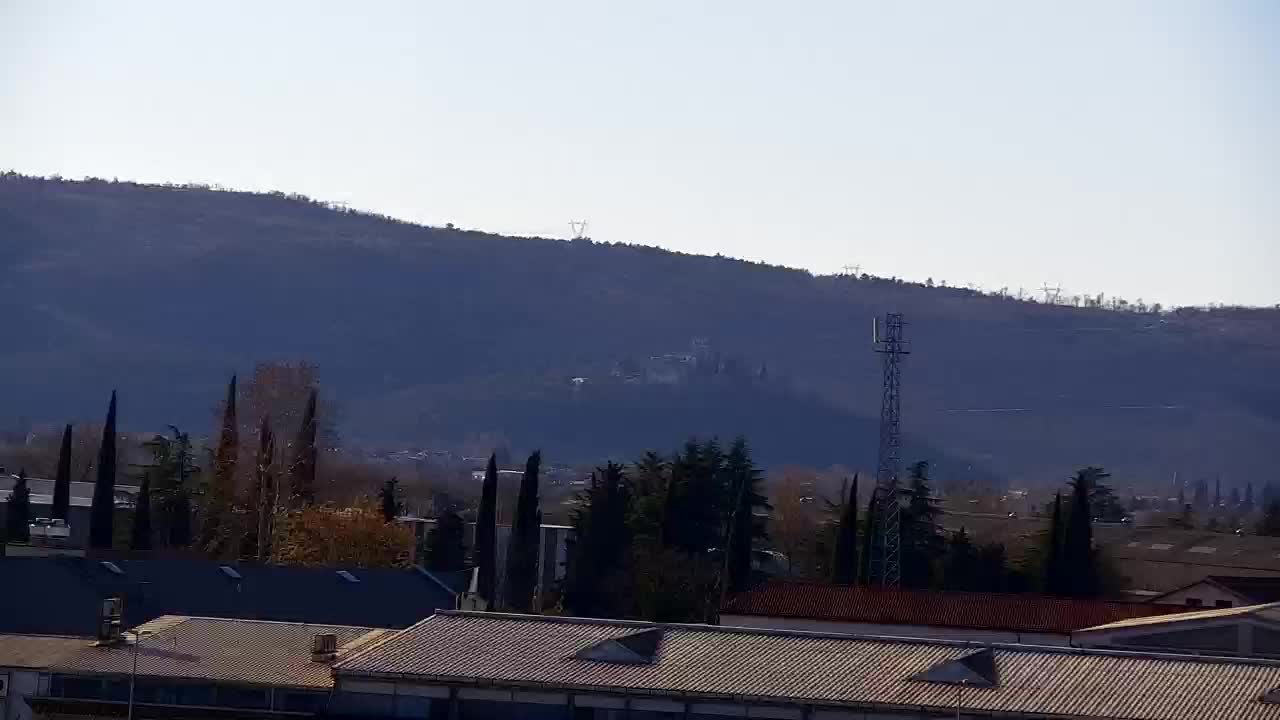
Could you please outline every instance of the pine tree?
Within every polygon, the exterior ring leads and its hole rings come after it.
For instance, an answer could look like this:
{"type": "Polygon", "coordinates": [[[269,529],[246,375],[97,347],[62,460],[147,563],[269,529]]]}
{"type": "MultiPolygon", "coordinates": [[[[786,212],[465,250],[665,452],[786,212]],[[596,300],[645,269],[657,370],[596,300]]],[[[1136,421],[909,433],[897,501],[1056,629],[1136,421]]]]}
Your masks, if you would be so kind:
{"type": "Polygon", "coordinates": [[[1087,467],[1077,472],[1071,483],[1073,495],[1071,508],[1063,544],[1064,590],[1066,594],[1079,597],[1087,597],[1096,594],[1098,589],[1098,580],[1092,544],[1092,526],[1090,494],[1092,486],[1110,476],[1099,467],[1087,467]]]}
{"type": "Polygon", "coordinates": [[[843,500],[841,512],[836,531],[835,553],[832,570],[831,582],[846,585],[855,583],[858,579],[859,567],[857,513],[858,474],[855,474],[849,494],[843,500]]]}
{"type": "Polygon", "coordinates": [[[617,617],[623,612],[623,572],[630,541],[627,520],[630,508],[629,493],[621,466],[610,462],[592,475],[591,487],[580,496],[581,501],[572,513],[571,522],[573,529],[569,539],[567,572],[565,581],[564,606],[570,614],[588,617],[617,617]]]}
{"type": "Polygon", "coordinates": [[[942,579],[944,587],[949,590],[968,591],[976,591],[982,589],[979,585],[982,579],[979,575],[979,554],[963,527],[952,535],[948,542],[943,564],[942,579]]]}
{"type": "Polygon", "coordinates": [[[934,573],[934,560],[943,556],[945,543],[938,524],[938,517],[942,512],[933,496],[928,473],[928,462],[920,461],[910,467],[910,485],[902,492],[907,498],[907,504],[900,512],[901,562],[901,579],[903,586],[911,588],[926,588],[932,586],[934,573]]]}
{"type": "Polygon", "coordinates": [[[65,520],[69,519],[72,438],[73,426],[68,423],[64,429],[59,455],[51,511],[52,518],[65,520]]]}
{"type": "Polygon", "coordinates": [[[490,456],[484,478],[476,527],[475,554],[471,561],[477,568],[478,593],[490,609],[496,609],[496,518],[497,474],[496,453],[490,456]]]}
{"type": "Polygon", "coordinates": [[[772,509],[761,491],[762,477],[752,460],[745,438],[740,436],[735,439],[723,463],[728,480],[725,484],[730,493],[730,500],[733,509],[728,518],[726,538],[727,566],[727,588],[729,592],[738,593],[750,589],[753,583],[752,566],[756,543],[769,539],[763,519],[756,514],[757,508],[767,511],[772,509]]]}
{"type": "Polygon", "coordinates": [[[1062,520],[1062,512],[1061,493],[1057,492],[1055,496],[1050,526],[1045,540],[1046,548],[1046,561],[1044,567],[1043,585],[1046,593],[1053,595],[1066,594],[1067,590],[1063,565],[1062,546],[1065,531],[1062,520]]]}
{"type": "Polygon", "coordinates": [[[1265,536],[1280,537],[1280,500],[1273,500],[1265,507],[1263,515],[1256,529],[1256,534],[1265,536]]]}
{"type": "Polygon", "coordinates": [[[130,548],[134,551],[151,551],[151,536],[152,532],[151,513],[151,473],[143,473],[135,506],[130,548]]]}
{"type": "Polygon", "coordinates": [[[379,492],[379,498],[383,516],[385,522],[389,523],[394,522],[397,517],[401,513],[402,505],[399,499],[398,482],[397,477],[393,477],[385,482],[379,492]]]}
{"type": "Polygon", "coordinates": [[[292,502],[296,506],[303,506],[313,504],[315,500],[315,485],[317,458],[316,438],[317,434],[317,420],[316,416],[318,395],[317,390],[313,388],[309,394],[306,408],[294,447],[296,452],[290,472],[292,502]]]}
{"type": "Polygon", "coordinates": [[[90,547],[94,549],[108,549],[112,548],[114,530],[116,455],[116,419],[117,407],[116,392],[113,390],[103,431],[98,459],[97,476],[91,510],[90,525],[90,547]]]}
{"type": "Polygon", "coordinates": [[[440,515],[429,536],[426,566],[428,570],[442,572],[451,572],[464,569],[464,524],[462,518],[451,509],[440,515]]]}
{"type": "Polygon", "coordinates": [[[202,506],[199,543],[202,550],[217,558],[224,558],[231,552],[232,532],[232,502],[236,486],[236,468],[239,449],[237,417],[237,377],[233,375],[228,385],[218,443],[213,460],[212,476],[205,490],[202,506]]]}
{"type": "Polygon", "coordinates": [[[879,500],[879,487],[873,487],[864,517],[861,547],[862,551],[858,574],[858,583],[864,585],[871,585],[871,571],[873,555],[875,551],[875,536],[877,532],[877,504],[879,500]]]}
{"type": "Polygon", "coordinates": [[[20,469],[17,479],[11,491],[6,507],[6,529],[7,541],[24,543],[29,541],[30,504],[30,491],[26,475],[25,469],[20,469]]]}
{"type": "Polygon", "coordinates": [[[528,612],[534,607],[534,596],[538,589],[538,566],[541,530],[541,513],[539,509],[539,477],[541,458],[540,451],[536,451],[529,456],[522,479],[509,541],[506,563],[505,606],[514,612],[528,612]]]}

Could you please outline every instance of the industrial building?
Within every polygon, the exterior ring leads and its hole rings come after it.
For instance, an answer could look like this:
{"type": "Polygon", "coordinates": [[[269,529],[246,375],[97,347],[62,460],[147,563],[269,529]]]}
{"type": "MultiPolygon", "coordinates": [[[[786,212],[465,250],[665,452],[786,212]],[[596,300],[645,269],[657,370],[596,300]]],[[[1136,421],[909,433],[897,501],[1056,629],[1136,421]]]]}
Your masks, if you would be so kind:
{"type": "Polygon", "coordinates": [[[42,684],[25,700],[40,714],[65,718],[126,714],[133,657],[137,657],[135,717],[340,717],[452,719],[495,718],[650,720],[720,720],[726,717],[862,720],[965,718],[1108,720],[1278,720],[1280,711],[1280,664],[1268,660],[846,635],[795,631],[452,611],[442,611],[404,630],[165,616],[101,645],[90,641],[53,661],[42,684]]]}

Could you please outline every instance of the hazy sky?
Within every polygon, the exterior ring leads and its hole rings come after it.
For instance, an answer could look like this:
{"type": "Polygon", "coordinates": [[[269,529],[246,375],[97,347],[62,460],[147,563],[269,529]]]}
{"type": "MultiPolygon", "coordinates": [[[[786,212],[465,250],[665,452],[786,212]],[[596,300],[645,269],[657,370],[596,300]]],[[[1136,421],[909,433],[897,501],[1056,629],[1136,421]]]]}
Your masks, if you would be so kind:
{"type": "Polygon", "coordinates": [[[61,2],[0,0],[0,167],[30,173],[218,183],[237,188],[297,191],[427,223],[564,237],[571,219],[587,219],[594,238],[749,258],[832,273],[852,264],[876,274],[1017,289],[1059,283],[1069,290],[1175,303],[1280,303],[1280,2],[824,2],[732,1],[560,2],[61,2]]]}

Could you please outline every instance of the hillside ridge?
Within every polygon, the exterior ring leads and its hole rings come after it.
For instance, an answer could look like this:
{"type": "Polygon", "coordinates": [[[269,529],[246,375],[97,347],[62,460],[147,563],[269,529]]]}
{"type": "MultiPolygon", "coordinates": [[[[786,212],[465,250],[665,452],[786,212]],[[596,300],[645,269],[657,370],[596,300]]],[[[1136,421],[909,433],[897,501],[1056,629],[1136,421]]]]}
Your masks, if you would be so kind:
{"type": "Polygon", "coordinates": [[[144,428],[175,422],[204,430],[225,377],[271,357],[314,361],[342,410],[343,436],[355,441],[432,446],[492,435],[574,461],[633,456],[648,447],[671,448],[685,435],[748,433],[768,464],[873,466],[880,369],[870,347],[870,319],[891,310],[905,313],[915,351],[906,367],[904,409],[909,454],[939,460],[950,473],[1050,481],[1083,464],[1105,464],[1124,482],[1155,484],[1175,472],[1243,478],[1273,473],[1280,456],[1270,440],[1280,428],[1280,310],[1237,308],[1153,312],[1053,305],[866,276],[813,275],[804,270],[637,245],[515,237],[411,223],[284,194],[5,176],[0,189],[0,310],[13,319],[0,337],[0,424],[93,417],[110,387],[121,388],[122,422],[144,428]]]}

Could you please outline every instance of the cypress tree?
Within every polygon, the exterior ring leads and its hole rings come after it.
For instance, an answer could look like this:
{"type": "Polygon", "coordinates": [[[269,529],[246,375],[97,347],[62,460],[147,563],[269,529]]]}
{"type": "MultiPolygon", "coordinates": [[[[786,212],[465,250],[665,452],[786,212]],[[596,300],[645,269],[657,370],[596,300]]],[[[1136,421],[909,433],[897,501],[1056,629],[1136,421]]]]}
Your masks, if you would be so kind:
{"type": "Polygon", "coordinates": [[[617,617],[621,611],[619,574],[625,563],[630,540],[627,524],[629,508],[629,493],[621,466],[611,462],[592,475],[591,488],[580,496],[582,501],[572,513],[572,532],[569,540],[567,573],[565,582],[564,607],[573,615],[593,617],[617,617]]]}
{"type": "Polygon", "coordinates": [[[116,461],[116,421],[117,405],[116,392],[113,390],[103,431],[98,459],[97,476],[91,510],[90,525],[90,547],[94,549],[110,549],[113,543],[116,461]]]}
{"type": "Polygon", "coordinates": [[[236,468],[238,455],[237,394],[237,379],[234,374],[230,380],[224,405],[218,445],[215,452],[212,477],[206,491],[202,511],[200,534],[200,547],[214,557],[225,557],[231,549],[232,500],[236,485],[236,468]]]}
{"type": "Polygon", "coordinates": [[[1065,591],[1072,596],[1091,596],[1097,593],[1097,575],[1093,556],[1090,493],[1092,485],[1110,476],[1100,468],[1088,467],[1077,472],[1071,483],[1073,492],[1072,503],[1063,544],[1063,563],[1065,575],[1065,591]]]}
{"type": "Polygon", "coordinates": [[[539,550],[541,535],[541,516],[538,493],[541,456],[538,450],[529,456],[522,479],[508,547],[506,562],[505,604],[509,610],[519,612],[528,612],[533,608],[534,596],[537,591],[539,550]]]}
{"type": "Polygon", "coordinates": [[[273,535],[278,491],[275,476],[275,438],[268,415],[264,415],[259,427],[258,446],[255,459],[254,480],[245,505],[250,509],[249,516],[250,526],[245,534],[246,542],[241,554],[264,561],[271,557],[272,550],[271,543],[273,535]]]}
{"type": "Polygon", "coordinates": [[[20,469],[17,479],[11,491],[9,499],[6,505],[6,533],[8,541],[19,542],[29,542],[30,491],[24,469],[20,469]]]}
{"type": "Polygon", "coordinates": [[[877,505],[879,497],[879,487],[874,487],[870,496],[864,520],[861,548],[861,559],[858,574],[858,583],[869,586],[871,579],[872,557],[876,547],[875,536],[877,531],[876,520],[878,510],[877,505]]]}
{"type": "Polygon", "coordinates": [[[442,572],[452,572],[464,569],[464,524],[462,518],[451,509],[442,514],[437,520],[436,524],[429,537],[427,564],[427,569],[442,572]]]}
{"type": "Polygon", "coordinates": [[[1044,568],[1044,575],[1043,582],[1045,591],[1049,594],[1057,595],[1066,593],[1066,585],[1064,581],[1062,546],[1064,531],[1062,520],[1062,512],[1061,493],[1057,492],[1055,496],[1051,522],[1046,539],[1047,556],[1044,568]]]}
{"type": "Polygon", "coordinates": [[[753,583],[752,564],[756,541],[766,541],[768,537],[763,520],[756,516],[756,509],[772,510],[760,488],[762,478],[752,459],[745,438],[739,435],[731,446],[730,451],[724,461],[733,508],[729,518],[726,549],[728,556],[727,589],[735,594],[750,589],[753,583]]]}
{"type": "Polygon", "coordinates": [[[135,504],[134,519],[131,536],[130,548],[134,551],[151,551],[151,493],[150,489],[151,481],[151,473],[147,472],[143,474],[135,504]]]}
{"type": "Polygon", "coordinates": [[[67,424],[64,429],[59,455],[51,512],[52,518],[66,520],[69,516],[70,489],[71,475],[72,424],[67,424]]]}
{"type": "Polygon", "coordinates": [[[496,454],[491,454],[483,481],[481,499],[477,518],[475,544],[475,554],[472,561],[477,568],[477,577],[478,594],[486,603],[488,609],[496,609],[495,589],[496,585],[496,519],[497,473],[496,454]]]}
{"type": "Polygon", "coordinates": [[[396,518],[401,512],[401,504],[398,498],[398,481],[395,476],[385,482],[379,492],[380,503],[384,521],[386,523],[394,522],[396,518]]]}
{"type": "Polygon", "coordinates": [[[292,499],[295,506],[309,505],[315,502],[315,486],[317,455],[316,441],[317,429],[316,413],[317,409],[317,390],[313,388],[310,392],[295,446],[295,454],[290,473],[292,499]]]}
{"type": "Polygon", "coordinates": [[[171,504],[168,543],[172,547],[188,547],[191,543],[192,539],[190,494],[186,488],[180,487],[175,491],[171,500],[171,504]]]}
{"type": "Polygon", "coordinates": [[[836,584],[848,585],[857,582],[859,571],[857,507],[858,474],[855,474],[849,494],[844,498],[836,533],[835,555],[833,563],[831,581],[836,584]]]}

